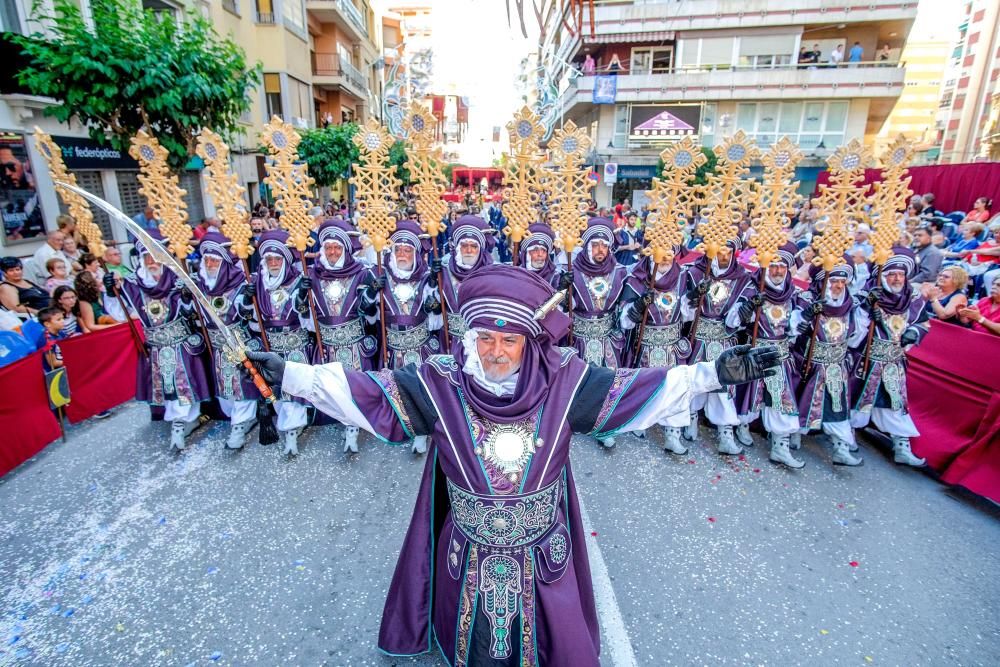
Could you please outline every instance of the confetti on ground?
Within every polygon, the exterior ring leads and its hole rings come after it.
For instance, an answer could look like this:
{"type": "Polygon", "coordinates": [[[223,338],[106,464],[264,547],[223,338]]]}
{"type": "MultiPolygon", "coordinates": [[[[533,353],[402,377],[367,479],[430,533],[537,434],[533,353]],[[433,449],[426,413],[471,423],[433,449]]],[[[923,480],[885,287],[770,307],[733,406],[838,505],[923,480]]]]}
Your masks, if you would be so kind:
{"type": "Polygon", "coordinates": [[[821,628],[820,633],[822,635],[826,635],[830,633],[826,630],[821,628]]]}
{"type": "Polygon", "coordinates": [[[850,561],[849,564],[850,566],[855,568],[859,566],[859,562],[857,561],[850,561]]]}
{"type": "Polygon", "coordinates": [[[710,523],[714,523],[716,522],[716,518],[712,516],[708,517],[707,518],[708,522],[710,523]]]}

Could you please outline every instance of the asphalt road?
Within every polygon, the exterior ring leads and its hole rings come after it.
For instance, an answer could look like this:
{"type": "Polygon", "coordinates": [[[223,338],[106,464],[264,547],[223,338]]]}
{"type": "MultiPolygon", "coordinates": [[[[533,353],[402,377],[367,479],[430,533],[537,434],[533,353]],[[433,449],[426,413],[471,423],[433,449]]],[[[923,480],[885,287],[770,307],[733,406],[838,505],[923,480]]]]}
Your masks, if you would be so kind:
{"type": "MultiPolygon", "coordinates": [[[[300,457],[286,461],[277,446],[224,451],[225,424],[212,423],[196,432],[193,445],[180,456],[167,451],[167,424],[150,422],[144,405],[120,407],[109,420],[88,422],[0,481],[0,665],[444,665],[437,654],[412,660],[384,657],[375,647],[383,600],[410,512],[424,459],[364,438],[360,455],[344,455],[339,427],[314,428],[302,436],[300,457]]],[[[996,665],[1000,657],[1000,514],[994,506],[949,490],[924,473],[895,466],[882,451],[863,445],[863,468],[833,468],[821,439],[805,439],[806,469],[792,472],[769,465],[762,442],[742,458],[721,459],[707,443],[678,458],[662,453],[655,432],[648,441],[624,436],[612,452],[583,437],[574,444],[573,463],[585,509],[604,638],[603,663],[609,665],[996,665]]]]}

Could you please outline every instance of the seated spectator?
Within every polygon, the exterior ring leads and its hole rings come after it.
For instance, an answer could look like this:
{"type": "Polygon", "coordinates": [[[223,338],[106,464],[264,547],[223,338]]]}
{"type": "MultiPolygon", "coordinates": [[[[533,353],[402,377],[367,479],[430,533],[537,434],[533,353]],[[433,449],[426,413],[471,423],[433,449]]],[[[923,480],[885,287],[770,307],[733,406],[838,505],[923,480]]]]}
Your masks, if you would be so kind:
{"type": "Polygon", "coordinates": [[[0,284],[0,304],[8,310],[27,318],[48,305],[49,295],[45,288],[24,278],[24,268],[21,260],[15,257],[2,257],[0,261],[0,268],[3,274],[3,280],[0,284]]]}
{"type": "Polygon", "coordinates": [[[959,253],[965,260],[962,265],[971,276],[983,276],[982,286],[991,285],[993,280],[993,275],[1000,275],[1000,244],[997,240],[997,236],[1000,232],[1000,223],[990,228],[990,237],[973,249],[966,249],[959,253]]]}
{"type": "Polygon", "coordinates": [[[57,229],[62,232],[65,236],[74,238],[79,248],[84,251],[88,250],[86,240],[80,232],[77,226],[75,219],[71,216],[67,214],[60,214],[56,219],[57,229]]]}
{"type": "Polygon", "coordinates": [[[984,224],[976,222],[965,222],[960,225],[960,239],[951,244],[942,254],[945,260],[955,260],[963,257],[963,251],[975,249],[980,245],[979,238],[984,229],[984,224]]]}
{"type": "Polygon", "coordinates": [[[64,286],[71,286],[73,282],[68,269],[68,261],[58,257],[52,257],[46,263],[46,269],[49,276],[45,284],[47,290],[51,295],[57,287],[64,286]]]}
{"type": "Polygon", "coordinates": [[[66,236],[63,241],[62,248],[62,253],[70,263],[71,272],[74,274],[79,271],[82,267],[80,259],[84,253],[79,247],[76,240],[73,236],[66,236]]]}
{"type": "Polygon", "coordinates": [[[914,231],[913,235],[915,252],[917,256],[918,265],[916,273],[911,281],[915,284],[926,283],[934,283],[941,268],[943,259],[941,250],[933,245],[930,228],[923,226],[914,231]]]}
{"type": "Polygon", "coordinates": [[[990,218],[990,209],[992,205],[992,201],[986,197],[980,197],[975,200],[973,209],[967,213],[964,222],[975,222],[986,223],[990,218]]]}
{"type": "Polygon", "coordinates": [[[976,331],[1000,335],[1000,276],[997,276],[992,282],[988,296],[981,299],[972,307],[966,307],[959,309],[958,314],[963,321],[971,324],[971,328],[976,331]]]}
{"type": "Polygon", "coordinates": [[[869,255],[873,252],[873,247],[869,240],[871,229],[869,225],[863,223],[859,224],[855,232],[855,242],[849,251],[852,255],[859,251],[863,252],[865,256],[869,255]]]}
{"type": "Polygon", "coordinates": [[[99,284],[103,282],[104,271],[101,267],[97,257],[90,253],[83,253],[80,258],[81,270],[92,273],[99,284]]]}
{"type": "Polygon", "coordinates": [[[75,286],[79,299],[81,317],[83,328],[87,331],[97,331],[109,328],[117,324],[116,320],[105,312],[103,305],[101,287],[92,273],[88,271],[83,271],[76,277],[75,286]]]}
{"type": "Polygon", "coordinates": [[[922,218],[929,219],[935,217],[942,217],[944,214],[933,205],[937,197],[932,193],[930,192],[922,195],[921,199],[923,204],[923,209],[920,214],[922,218]]]}
{"type": "Polygon", "coordinates": [[[105,250],[104,257],[105,265],[108,271],[115,273],[122,278],[126,278],[132,274],[131,270],[123,264],[122,252],[116,247],[109,247],[105,250]]]}
{"type": "Polygon", "coordinates": [[[38,283],[44,283],[48,276],[45,273],[45,265],[48,259],[55,257],[65,257],[62,252],[62,248],[65,236],[61,231],[55,230],[47,233],[45,242],[35,251],[32,257],[32,264],[31,268],[34,274],[28,277],[38,283]]]}
{"type": "Polygon", "coordinates": [[[936,286],[927,286],[922,290],[924,296],[928,301],[927,308],[928,314],[944,322],[959,324],[958,310],[967,306],[968,301],[964,291],[968,281],[968,275],[961,267],[953,266],[942,269],[938,276],[936,286]]]}
{"type": "Polygon", "coordinates": [[[810,281],[809,271],[816,254],[814,248],[810,245],[808,245],[796,254],[796,259],[797,267],[795,271],[794,278],[807,281],[810,281]]]}
{"type": "Polygon", "coordinates": [[[67,337],[86,332],[81,320],[80,304],[77,293],[72,287],[65,286],[61,286],[56,288],[52,295],[51,306],[59,308],[63,312],[65,325],[64,332],[67,337]]]}

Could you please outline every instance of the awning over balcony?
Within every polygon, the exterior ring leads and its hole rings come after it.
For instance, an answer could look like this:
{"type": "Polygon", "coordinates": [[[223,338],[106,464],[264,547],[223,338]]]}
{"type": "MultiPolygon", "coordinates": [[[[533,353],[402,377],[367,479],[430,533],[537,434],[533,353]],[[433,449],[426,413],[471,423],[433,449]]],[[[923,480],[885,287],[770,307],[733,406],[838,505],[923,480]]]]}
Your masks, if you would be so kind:
{"type": "Polygon", "coordinates": [[[633,43],[650,42],[671,41],[675,39],[676,31],[646,31],[644,32],[616,33],[591,35],[584,31],[583,40],[585,44],[633,43]]]}

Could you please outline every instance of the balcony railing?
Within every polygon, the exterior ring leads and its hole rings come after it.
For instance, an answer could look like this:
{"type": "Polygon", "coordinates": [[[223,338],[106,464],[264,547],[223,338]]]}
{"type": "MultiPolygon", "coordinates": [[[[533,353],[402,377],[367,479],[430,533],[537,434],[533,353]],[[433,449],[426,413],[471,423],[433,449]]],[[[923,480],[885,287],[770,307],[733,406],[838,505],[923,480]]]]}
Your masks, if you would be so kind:
{"type": "Polygon", "coordinates": [[[368,90],[365,77],[361,71],[335,53],[313,53],[313,75],[318,76],[343,77],[359,92],[364,93],[368,90]]]}
{"type": "Polygon", "coordinates": [[[275,25],[275,18],[273,12],[255,12],[255,21],[257,24],[270,25],[275,25]]]}
{"type": "Polygon", "coordinates": [[[361,30],[366,36],[368,31],[366,19],[354,4],[349,0],[337,0],[338,8],[361,30]]]}

